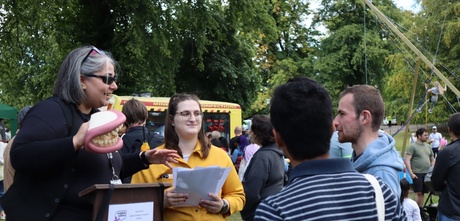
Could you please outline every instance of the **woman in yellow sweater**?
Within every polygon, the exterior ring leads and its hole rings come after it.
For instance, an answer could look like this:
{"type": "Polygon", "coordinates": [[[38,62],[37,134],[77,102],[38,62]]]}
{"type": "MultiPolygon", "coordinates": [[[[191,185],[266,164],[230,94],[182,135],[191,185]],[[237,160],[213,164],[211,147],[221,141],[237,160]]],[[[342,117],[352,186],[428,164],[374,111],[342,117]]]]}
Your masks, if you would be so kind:
{"type": "MultiPolygon", "coordinates": [[[[212,200],[202,200],[199,206],[193,207],[174,207],[187,201],[188,195],[183,193],[176,193],[174,189],[170,188],[165,191],[164,198],[164,221],[187,220],[200,220],[204,221],[209,220],[225,220],[226,217],[241,210],[245,203],[245,197],[243,187],[239,179],[238,175],[228,154],[217,147],[211,145],[205,135],[202,125],[203,114],[197,97],[189,94],[177,94],[170,97],[165,125],[165,143],[157,148],[162,149],[169,149],[176,150],[182,158],[178,159],[178,163],[171,163],[171,167],[180,167],[189,168],[213,166],[230,167],[231,170],[221,190],[217,195],[209,194],[212,200]]],[[[172,175],[172,169],[164,165],[150,165],[149,169],[144,170],[134,175],[132,179],[132,183],[168,182],[173,182],[172,175]]]]}

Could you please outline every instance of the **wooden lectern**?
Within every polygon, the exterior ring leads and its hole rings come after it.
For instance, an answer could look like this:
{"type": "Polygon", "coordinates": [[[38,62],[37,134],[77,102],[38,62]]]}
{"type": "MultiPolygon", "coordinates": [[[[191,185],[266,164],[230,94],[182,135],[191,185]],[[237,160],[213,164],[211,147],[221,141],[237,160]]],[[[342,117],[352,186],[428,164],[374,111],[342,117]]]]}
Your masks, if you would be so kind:
{"type": "Polygon", "coordinates": [[[79,193],[79,197],[88,196],[92,197],[94,201],[93,212],[93,221],[96,221],[99,211],[102,211],[100,215],[103,221],[107,221],[109,216],[108,214],[109,206],[119,204],[119,205],[136,203],[153,202],[153,221],[163,221],[163,199],[164,189],[170,187],[172,183],[148,183],[146,184],[96,184],[84,190],[79,193]]]}

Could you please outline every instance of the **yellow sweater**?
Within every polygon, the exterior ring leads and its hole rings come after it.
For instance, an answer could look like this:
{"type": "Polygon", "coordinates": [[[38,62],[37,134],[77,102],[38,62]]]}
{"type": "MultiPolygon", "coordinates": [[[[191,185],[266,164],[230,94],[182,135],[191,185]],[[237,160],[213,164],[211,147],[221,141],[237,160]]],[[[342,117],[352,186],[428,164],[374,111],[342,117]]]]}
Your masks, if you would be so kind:
{"type": "MultiPolygon", "coordinates": [[[[214,146],[212,146],[206,159],[202,158],[201,146],[199,142],[190,156],[188,162],[186,162],[181,158],[177,164],[171,163],[171,167],[181,167],[188,168],[212,166],[228,167],[232,168],[221,190],[218,194],[220,197],[225,199],[229,202],[230,214],[241,211],[245,203],[245,196],[242,184],[239,179],[238,175],[230,158],[226,152],[214,146]]],[[[213,221],[226,220],[224,214],[214,214],[207,212],[207,210],[199,207],[170,207],[164,208],[164,221],[175,221],[179,220],[184,221],[190,220],[213,221]]],[[[173,183],[172,174],[172,169],[162,164],[152,164],[149,168],[141,171],[132,176],[132,183],[138,183],[165,182],[173,183]]],[[[164,144],[156,148],[161,149],[165,149],[164,144]]]]}

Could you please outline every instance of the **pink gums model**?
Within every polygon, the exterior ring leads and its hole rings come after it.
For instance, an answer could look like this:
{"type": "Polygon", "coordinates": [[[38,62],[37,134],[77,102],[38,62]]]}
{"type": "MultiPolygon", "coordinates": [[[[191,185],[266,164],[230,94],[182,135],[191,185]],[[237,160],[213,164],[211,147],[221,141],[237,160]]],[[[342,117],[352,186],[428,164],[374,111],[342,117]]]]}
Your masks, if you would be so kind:
{"type": "Polygon", "coordinates": [[[126,119],[126,118],[122,112],[115,110],[109,110],[105,111],[98,112],[92,115],[89,123],[89,127],[85,139],[85,148],[91,152],[98,153],[108,153],[116,151],[122,148],[123,144],[123,140],[119,138],[118,133],[126,119]]]}

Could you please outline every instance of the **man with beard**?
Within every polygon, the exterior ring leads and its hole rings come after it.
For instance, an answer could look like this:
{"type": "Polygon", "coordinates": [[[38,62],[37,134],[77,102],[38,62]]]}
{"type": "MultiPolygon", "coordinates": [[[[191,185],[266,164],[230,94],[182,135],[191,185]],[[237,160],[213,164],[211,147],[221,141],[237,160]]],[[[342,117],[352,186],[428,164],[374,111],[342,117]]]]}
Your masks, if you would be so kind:
{"type": "MultiPolygon", "coordinates": [[[[307,77],[297,77],[289,80],[275,89],[271,100],[270,117],[273,128],[273,136],[277,145],[291,161],[292,168],[287,185],[279,192],[268,197],[257,207],[254,221],[287,221],[310,220],[383,220],[392,221],[406,220],[399,198],[380,177],[367,176],[379,181],[374,187],[365,177],[354,169],[349,159],[337,158],[329,159],[329,149],[330,141],[333,130],[332,118],[333,114],[331,97],[325,88],[317,82],[307,77]],[[384,204],[378,213],[377,201],[384,204]],[[379,191],[383,195],[380,200],[376,200],[379,191]]],[[[253,159],[262,152],[263,148],[256,153],[253,159]]]]}
{"type": "Polygon", "coordinates": [[[339,99],[338,112],[333,122],[338,132],[339,138],[339,142],[351,142],[353,150],[352,159],[353,167],[359,172],[373,175],[382,178],[391,188],[397,196],[401,196],[401,191],[398,172],[403,171],[404,165],[400,156],[394,146],[395,142],[393,138],[379,129],[384,116],[384,105],[383,100],[378,90],[374,87],[367,85],[354,85],[341,92],[339,99]]]}
{"type": "Polygon", "coordinates": [[[428,140],[428,131],[424,128],[419,128],[416,132],[417,141],[411,144],[408,149],[406,153],[405,164],[411,177],[413,180],[413,189],[415,193],[415,199],[420,209],[420,214],[424,214],[423,209],[424,197],[424,193],[428,193],[429,189],[424,183],[424,179],[430,167],[434,165],[434,155],[430,145],[426,143],[428,140]]]}

